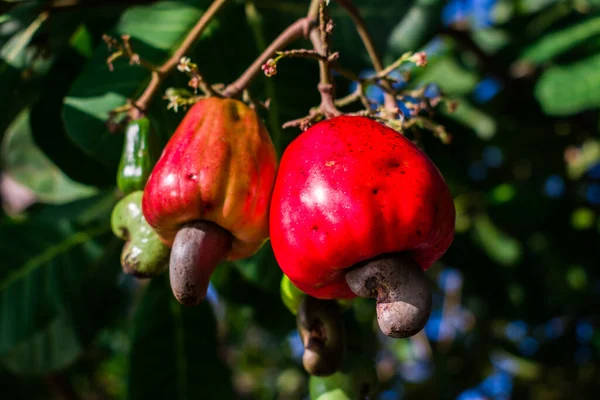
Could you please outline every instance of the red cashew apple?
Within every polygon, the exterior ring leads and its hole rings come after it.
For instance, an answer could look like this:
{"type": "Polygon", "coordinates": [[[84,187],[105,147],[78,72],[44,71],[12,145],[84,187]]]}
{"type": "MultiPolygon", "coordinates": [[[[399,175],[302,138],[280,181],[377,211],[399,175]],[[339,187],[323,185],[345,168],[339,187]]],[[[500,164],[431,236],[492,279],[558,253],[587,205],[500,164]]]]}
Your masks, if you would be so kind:
{"type": "Polygon", "coordinates": [[[171,285],[175,296],[181,303],[189,305],[197,304],[205,297],[210,277],[215,267],[224,260],[233,260],[251,256],[262,246],[269,236],[268,216],[269,204],[277,167],[277,155],[269,134],[255,111],[236,99],[208,98],[199,101],[187,113],[166,146],[145,187],[142,203],[142,211],[149,225],[156,231],[163,242],[172,248],[170,260],[170,273],[171,285]]]}
{"type": "Polygon", "coordinates": [[[288,146],[281,160],[271,203],[270,229],[273,251],[282,270],[297,287],[309,295],[322,299],[348,299],[357,296],[377,298],[378,323],[384,333],[393,337],[406,337],[414,335],[423,328],[429,317],[431,306],[431,291],[424,272],[446,252],[454,237],[455,211],[452,195],[440,172],[426,154],[405,137],[394,130],[366,117],[341,116],[320,122],[303,133],[288,146]]]}

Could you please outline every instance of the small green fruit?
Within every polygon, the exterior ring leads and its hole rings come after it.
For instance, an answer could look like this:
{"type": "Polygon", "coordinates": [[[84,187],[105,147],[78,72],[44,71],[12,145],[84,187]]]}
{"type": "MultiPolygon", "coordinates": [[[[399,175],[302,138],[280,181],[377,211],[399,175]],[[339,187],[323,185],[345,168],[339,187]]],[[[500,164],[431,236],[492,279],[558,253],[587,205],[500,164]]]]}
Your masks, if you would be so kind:
{"type": "Polygon", "coordinates": [[[348,353],[342,364],[342,368],[334,374],[327,377],[311,376],[309,383],[310,400],[357,400],[374,399],[378,391],[378,379],[373,360],[365,356],[354,353],[348,353]]]}
{"type": "MultiPolygon", "coordinates": [[[[282,301],[289,310],[293,315],[297,315],[298,309],[303,298],[303,297],[307,295],[294,285],[286,275],[283,275],[281,280],[280,287],[280,293],[282,301]]],[[[353,299],[348,299],[344,300],[336,300],[342,309],[346,309],[352,305],[353,299]]]]}
{"type": "Polygon", "coordinates": [[[121,264],[125,272],[140,278],[149,278],[159,274],[167,269],[169,261],[170,250],[147,223],[142,213],[141,207],[142,191],[135,191],[119,201],[113,210],[111,218],[112,230],[116,236],[126,241],[121,254],[121,264]]]}
{"type": "Polygon", "coordinates": [[[292,283],[286,275],[283,275],[280,286],[280,290],[281,298],[284,304],[290,311],[293,315],[297,314],[300,303],[305,295],[305,294],[292,283]]]}
{"type": "Polygon", "coordinates": [[[144,189],[147,180],[151,173],[154,166],[160,155],[156,136],[152,128],[149,118],[144,117],[128,122],[125,134],[123,149],[117,174],[117,184],[120,190],[126,195],[135,191],[144,189]]]}

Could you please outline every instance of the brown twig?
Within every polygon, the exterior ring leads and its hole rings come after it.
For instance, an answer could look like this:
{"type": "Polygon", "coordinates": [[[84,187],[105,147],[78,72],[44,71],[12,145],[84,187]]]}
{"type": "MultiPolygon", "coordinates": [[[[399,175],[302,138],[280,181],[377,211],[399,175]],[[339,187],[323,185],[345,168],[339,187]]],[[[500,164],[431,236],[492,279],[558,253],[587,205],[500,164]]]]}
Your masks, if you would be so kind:
{"type": "MultiPolygon", "coordinates": [[[[375,47],[374,41],[369,33],[365,20],[362,17],[357,7],[353,4],[352,0],[335,0],[341,7],[345,9],[353,21],[359,35],[369,56],[374,68],[377,73],[381,72],[384,68],[379,55],[375,47]]],[[[396,108],[396,103],[394,99],[392,86],[387,82],[383,81],[382,86],[387,89],[384,93],[384,104],[386,108],[392,109],[396,108]]]]}
{"type": "Polygon", "coordinates": [[[263,52],[246,70],[239,78],[227,86],[222,93],[223,96],[228,97],[236,96],[243,91],[257,74],[261,71],[261,67],[278,51],[284,48],[292,42],[303,37],[307,38],[315,26],[315,20],[307,17],[299,19],[283,31],[263,52]]]}
{"type": "MultiPolygon", "coordinates": [[[[342,114],[335,105],[335,87],[331,75],[331,67],[329,59],[330,54],[329,45],[329,37],[333,26],[326,9],[325,0],[320,0],[318,9],[319,23],[319,30],[311,32],[310,39],[315,51],[321,55],[323,59],[319,60],[320,79],[318,87],[321,97],[321,103],[319,108],[325,117],[330,118],[342,114]]],[[[309,10],[309,13],[314,12],[312,5],[309,10]]]]}
{"type": "Polygon", "coordinates": [[[135,53],[132,48],[130,40],[131,39],[130,35],[121,35],[121,42],[114,38],[106,34],[101,37],[107,45],[109,49],[115,48],[116,50],[107,58],[106,62],[110,71],[114,70],[113,62],[117,59],[123,56],[129,57],[130,65],[140,65],[153,72],[156,68],[153,64],[141,58],[138,53],[135,53]]]}
{"type": "Polygon", "coordinates": [[[183,56],[189,51],[193,44],[203,32],[209,23],[227,2],[229,0],[214,0],[195,25],[178,48],[168,60],[158,68],[153,71],[150,82],[142,94],[135,103],[137,108],[144,110],[146,109],[162,83],[170,71],[177,66],[183,56]]]}

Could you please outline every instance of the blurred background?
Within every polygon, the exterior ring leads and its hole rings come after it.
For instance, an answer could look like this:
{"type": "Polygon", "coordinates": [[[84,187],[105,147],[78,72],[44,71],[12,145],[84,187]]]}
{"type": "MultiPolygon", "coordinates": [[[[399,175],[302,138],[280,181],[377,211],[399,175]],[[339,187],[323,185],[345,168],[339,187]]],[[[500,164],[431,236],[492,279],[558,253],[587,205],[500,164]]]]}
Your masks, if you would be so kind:
{"type": "MultiPolygon", "coordinates": [[[[394,340],[381,336],[373,322],[373,301],[357,300],[344,314],[363,330],[380,380],[378,399],[595,399],[600,390],[599,350],[600,248],[600,0],[356,0],[387,65],[407,51],[426,51],[428,67],[398,71],[401,87],[419,88],[457,100],[458,107],[452,114],[440,106],[434,118],[453,138],[447,145],[426,131],[411,133],[443,173],[454,195],[457,212],[455,241],[445,256],[427,272],[434,288],[434,311],[425,329],[412,339],[394,340]]],[[[142,92],[150,74],[119,59],[111,73],[105,62],[109,54],[101,34],[130,34],[136,52],[158,65],[175,49],[210,1],[61,1],[0,1],[0,155],[2,208],[0,222],[0,399],[308,399],[308,377],[301,365],[302,348],[293,317],[280,300],[280,273],[268,244],[252,258],[220,266],[213,277],[208,301],[195,308],[181,308],[171,294],[166,274],[145,282],[122,273],[119,257],[123,242],[110,232],[109,213],[119,197],[114,182],[124,136],[106,129],[107,112],[142,92]]],[[[212,83],[233,81],[281,30],[306,14],[307,0],[237,0],[228,5],[202,36],[190,55],[212,83]]],[[[272,100],[266,122],[280,152],[300,131],[280,128],[283,122],[302,116],[319,101],[317,63],[296,59],[281,61],[276,77],[258,77],[251,88],[253,97],[272,100]]],[[[332,43],[344,66],[368,77],[373,71],[352,22],[334,0],[330,8],[335,23],[332,43]]],[[[165,142],[185,112],[167,109],[168,99],[155,98],[150,115],[165,142]]],[[[161,89],[186,86],[189,78],[175,70],[161,89]]],[[[336,76],[339,96],[353,90],[352,83],[336,76]]],[[[381,102],[382,92],[373,86],[367,95],[381,102]]],[[[410,113],[411,98],[399,105],[410,113]]]]}

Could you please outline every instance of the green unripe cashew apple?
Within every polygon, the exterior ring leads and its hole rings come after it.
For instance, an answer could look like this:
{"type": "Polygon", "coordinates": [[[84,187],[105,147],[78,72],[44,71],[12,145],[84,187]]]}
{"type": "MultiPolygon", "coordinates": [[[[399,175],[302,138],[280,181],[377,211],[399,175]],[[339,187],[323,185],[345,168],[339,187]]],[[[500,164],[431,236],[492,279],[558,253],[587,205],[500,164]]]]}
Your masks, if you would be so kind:
{"type": "Polygon", "coordinates": [[[160,239],[144,218],[141,207],[143,191],[135,191],[119,201],[113,209],[111,217],[111,227],[116,236],[126,241],[121,254],[121,263],[125,273],[141,278],[149,278],[159,274],[167,269],[170,250],[160,239]]]}
{"type": "Polygon", "coordinates": [[[311,376],[309,383],[309,392],[311,400],[357,400],[374,399],[378,391],[379,384],[377,374],[373,360],[365,356],[354,353],[349,353],[343,362],[342,367],[339,371],[332,375],[325,377],[311,376]]]}
{"type": "Polygon", "coordinates": [[[152,128],[150,119],[147,117],[143,117],[129,122],[126,129],[122,154],[118,168],[117,177],[117,184],[119,188],[125,195],[138,190],[143,190],[147,180],[159,155],[158,140],[152,128]]]}
{"type": "Polygon", "coordinates": [[[280,284],[280,293],[282,301],[284,304],[293,315],[297,315],[298,309],[302,300],[306,295],[291,282],[287,276],[283,275],[280,284]]]}
{"type": "Polygon", "coordinates": [[[225,260],[234,260],[248,257],[257,252],[269,237],[268,215],[271,196],[277,168],[277,155],[269,134],[256,111],[239,100],[212,97],[200,100],[188,111],[166,146],[145,187],[142,206],[144,216],[166,245],[172,248],[169,266],[172,291],[179,302],[186,305],[196,305],[205,298],[211,274],[218,264],[225,260]]]}

